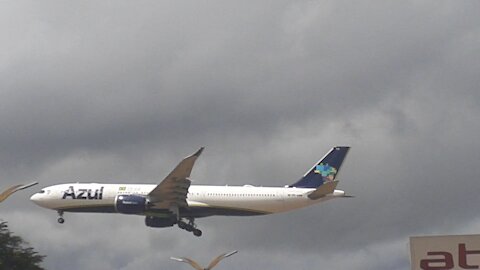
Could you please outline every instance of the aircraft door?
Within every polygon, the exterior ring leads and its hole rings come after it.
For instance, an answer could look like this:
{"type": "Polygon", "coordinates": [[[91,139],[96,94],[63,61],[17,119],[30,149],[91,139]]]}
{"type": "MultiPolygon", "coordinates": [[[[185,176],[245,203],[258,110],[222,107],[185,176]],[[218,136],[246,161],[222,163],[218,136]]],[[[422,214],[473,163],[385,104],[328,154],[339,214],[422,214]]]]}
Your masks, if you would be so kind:
{"type": "Polygon", "coordinates": [[[278,202],[280,209],[284,210],[284,199],[286,191],[285,188],[278,188],[275,193],[275,200],[277,204],[278,202]]]}

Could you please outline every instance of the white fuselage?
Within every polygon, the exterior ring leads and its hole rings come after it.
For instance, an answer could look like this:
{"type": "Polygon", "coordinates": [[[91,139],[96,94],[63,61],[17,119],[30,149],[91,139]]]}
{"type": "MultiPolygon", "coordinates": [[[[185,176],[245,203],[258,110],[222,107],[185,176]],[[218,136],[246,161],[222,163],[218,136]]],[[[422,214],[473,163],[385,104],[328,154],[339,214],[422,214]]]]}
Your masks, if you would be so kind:
{"type": "Polygon", "coordinates": [[[221,186],[191,185],[190,175],[196,160],[203,151],[203,147],[191,155],[181,160],[177,165],[158,185],[142,184],[71,183],[50,186],[31,196],[31,200],[40,206],[58,211],[59,216],[57,220],[60,224],[64,223],[63,212],[119,213],[145,216],[145,225],[149,227],[162,228],[176,225],[181,229],[191,232],[196,236],[201,236],[202,232],[195,224],[194,219],[211,216],[245,216],[262,215],[283,212],[301,208],[338,197],[346,197],[345,192],[335,189],[338,183],[336,177],[343,161],[349,150],[349,146],[335,146],[321,159],[312,166],[297,182],[285,187],[255,187],[250,185],[240,186],[221,186]]]}
{"type": "MultiPolygon", "coordinates": [[[[202,216],[219,215],[252,215],[278,213],[304,207],[334,198],[344,196],[344,191],[336,190],[331,194],[317,200],[308,199],[307,195],[316,189],[284,187],[227,186],[191,185],[188,190],[187,201],[189,209],[203,210],[209,213],[202,216]],[[208,212],[209,209],[221,209],[221,211],[208,212]]],[[[72,183],[51,186],[45,188],[40,192],[33,195],[30,199],[40,206],[51,209],[68,212],[117,212],[115,207],[118,196],[123,195],[137,195],[146,196],[157,186],[148,184],[114,184],[84,183],[72,183]]],[[[146,211],[145,216],[150,212],[146,211]]]]}

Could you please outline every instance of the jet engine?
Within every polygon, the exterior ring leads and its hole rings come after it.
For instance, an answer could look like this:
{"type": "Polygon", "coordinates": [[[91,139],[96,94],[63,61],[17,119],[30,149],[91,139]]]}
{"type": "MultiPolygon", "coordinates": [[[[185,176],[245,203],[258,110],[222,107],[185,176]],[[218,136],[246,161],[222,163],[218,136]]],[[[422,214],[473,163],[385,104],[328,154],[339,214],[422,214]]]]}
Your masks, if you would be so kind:
{"type": "Polygon", "coordinates": [[[145,211],[148,203],[146,198],[142,196],[136,195],[118,195],[115,200],[115,203],[116,211],[120,213],[127,214],[143,214],[145,211]]]}
{"type": "Polygon", "coordinates": [[[148,216],[145,218],[145,222],[146,226],[150,227],[154,227],[158,228],[163,227],[171,227],[178,222],[177,221],[175,218],[176,217],[168,217],[164,218],[148,216]]]}

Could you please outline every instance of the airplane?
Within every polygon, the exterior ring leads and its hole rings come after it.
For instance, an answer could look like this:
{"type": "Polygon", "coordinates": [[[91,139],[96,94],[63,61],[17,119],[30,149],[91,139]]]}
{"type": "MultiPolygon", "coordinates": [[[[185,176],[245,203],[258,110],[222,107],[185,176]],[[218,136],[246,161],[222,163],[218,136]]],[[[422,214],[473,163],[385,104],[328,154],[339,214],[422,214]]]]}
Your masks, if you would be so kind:
{"type": "Polygon", "coordinates": [[[67,183],[46,187],[37,193],[31,196],[30,200],[39,206],[58,211],[58,223],[63,224],[65,220],[63,216],[64,212],[114,213],[145,216],[145,226],[158,228],[177,226],[181,229],[191,232],[196,236],[201,236],[202,232],[195,223],[195,219],[212,216],[246,216],[263,215],[283,212],[305,207],[339,197],[350,197],[344,191],[335,189],[338,183],[337,176],[341,166],[350,148],[346,146],[335,146],[308,170],[301,179],[294,183],[283,187],[259,187],[250,185],[234,186],[191,185],[190,175],[195,162],[204,149],[203,147],[193,154],[183,159],[158,185],[146,184],[67,183]]]}

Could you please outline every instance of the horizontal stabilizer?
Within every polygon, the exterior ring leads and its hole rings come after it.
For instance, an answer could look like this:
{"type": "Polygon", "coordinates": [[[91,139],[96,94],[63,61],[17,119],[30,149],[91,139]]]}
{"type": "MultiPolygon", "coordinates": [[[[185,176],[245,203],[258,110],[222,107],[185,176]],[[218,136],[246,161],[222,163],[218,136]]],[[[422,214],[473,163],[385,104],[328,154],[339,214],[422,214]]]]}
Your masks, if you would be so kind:
{"type": "Polygon", "coordinates": [[[309,199],[316,200],[321,198],[329,194],[333,193],[339,181],[337,180],[335,181],[327,182],[322,185],[315,190],[311,193],[308,196],[309,199]]]}

